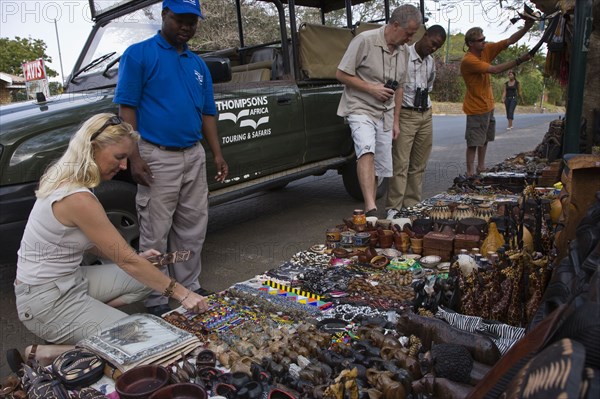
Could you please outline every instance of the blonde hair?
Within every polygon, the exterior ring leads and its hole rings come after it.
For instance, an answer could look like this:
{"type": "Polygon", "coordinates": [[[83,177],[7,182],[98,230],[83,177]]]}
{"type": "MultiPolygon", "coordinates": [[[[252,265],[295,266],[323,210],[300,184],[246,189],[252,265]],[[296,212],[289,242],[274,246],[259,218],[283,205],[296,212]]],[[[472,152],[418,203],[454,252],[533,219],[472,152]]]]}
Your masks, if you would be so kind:
{"type": "Polygon", "coordinates": [[[478,27],[471,27],[466,33],[464,39],[465,43],[464,43],[468,48],[469,46],[469,42],[476,40],[477,36],[478,36],[483,33],[483,32],[482,28],[478,27]]]}
{"type": "Polygon", "coordinates": [[[44,198],[60,187],[69,190],[86,187],[91,188],[98,186],[101,181],[100,170],[94,159],[95,151],[116,143],[126,137],[136,142],[139,138],[139,134],[133,130],[131,125],[123,121],[117,124],[111,124],[109,120],[117,116],[110,113],[103,113],[94,116],[85,121],[78,131],[73,135],[65,152],[59,159],[49,166],[41,178],[39,188],[36,192],[37,198],[44,198]],[[96,134],[95,138],[91,139],[96,134]],[[97,133],[102,130],[100,134],[97,133]]]}

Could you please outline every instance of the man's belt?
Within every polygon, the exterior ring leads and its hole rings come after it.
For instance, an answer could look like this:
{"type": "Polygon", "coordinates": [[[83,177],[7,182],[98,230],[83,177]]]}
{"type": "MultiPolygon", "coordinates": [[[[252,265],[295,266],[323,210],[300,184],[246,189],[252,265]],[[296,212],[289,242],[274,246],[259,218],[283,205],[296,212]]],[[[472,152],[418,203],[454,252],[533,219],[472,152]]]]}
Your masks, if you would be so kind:
{"type": "Polygon", "coordinates": [[[424,108],[420,108],[407,106],[403,106],[400,108],[407,110],[415,111],[419,112],[423,112],[427,111],[432,107],[424,108]]]}
{"type": "Polygon", "coordinates": [[[184,147],[166,146],[154,143],[146,139],[141,139],[144,141],[150,144],[155,146],[164,151],[179,152],[195,147],[198,143],[198,142],[195,143],[189,146],[184,147]]]}

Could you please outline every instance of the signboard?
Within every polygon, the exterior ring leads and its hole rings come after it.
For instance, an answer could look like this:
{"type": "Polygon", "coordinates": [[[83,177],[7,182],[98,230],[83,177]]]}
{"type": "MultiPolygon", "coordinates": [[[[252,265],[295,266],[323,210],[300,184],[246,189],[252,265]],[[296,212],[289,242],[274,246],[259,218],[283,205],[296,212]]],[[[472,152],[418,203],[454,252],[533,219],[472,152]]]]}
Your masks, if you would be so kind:
{"type": "Polygon", "coordinates": [[[46,78],[45,64],[43,59],[37,59],[37,60],[26,62],[22,64],[23,71],[26,82],[44,79],[46,78]]]}
{"type": "Polygon", "coordinates": [[[28,98],[34,98],[39,100],[37,93],[43,93],[46,98],[50,97],[48,79],[46,73],[44,60],[40,58],[36,60],[25,62],[22,65],[23,72],[26,82],[26,87],[28,98]]]}

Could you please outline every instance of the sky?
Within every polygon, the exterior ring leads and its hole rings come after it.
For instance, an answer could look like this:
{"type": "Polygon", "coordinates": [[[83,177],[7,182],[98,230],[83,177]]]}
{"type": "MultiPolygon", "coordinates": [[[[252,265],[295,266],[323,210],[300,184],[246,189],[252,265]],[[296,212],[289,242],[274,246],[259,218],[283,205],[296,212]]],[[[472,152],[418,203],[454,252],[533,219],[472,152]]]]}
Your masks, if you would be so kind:
{"type": "MultiPolygon", "coordinates": [[[[93,24],[88,0],[0,0],[0,36],[13,39],[17,36],[36,39],[43,39],[47,45],[47,53],[53,60],[48,66],[61,74],[61,57],[63,74],[67,76],[71,73],[78,56],[91,31],[93,24]]],[[[437,1],[427,0],[425,4],[430,17],[427,25],[440,24],[447,30],[450,21],[450,34],[463,33],[472,26],[480,26],[489,41],[496,41],[509,36],[518,29],[506,21],[515,15],[513,11],[502,10],[498,5],[498,0],[441,0],[437,1]]],[[[533,46],[535,38],[527,38],[521,43],[533,46]]],[[[114,3],[116,0],[100,0],[109,3],[114,3]]],[[[50,80],[61,81],[59,77],[50,80]]],[[[418,0],[410,3],[418,5],[418,0]]]]}

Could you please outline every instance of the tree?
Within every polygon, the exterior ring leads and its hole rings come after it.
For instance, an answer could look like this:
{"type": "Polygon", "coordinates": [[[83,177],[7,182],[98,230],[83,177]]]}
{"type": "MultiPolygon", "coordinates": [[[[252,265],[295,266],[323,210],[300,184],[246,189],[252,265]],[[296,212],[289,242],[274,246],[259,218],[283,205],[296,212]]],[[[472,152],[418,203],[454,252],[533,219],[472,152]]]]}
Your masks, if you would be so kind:
{"type": "Polygon", "coordinates": [[[15,37],[15,39],[0,38],[0,48],[3,48],[0,52],[0,71],[18,76],[22,76],[22,63],[26,61],[31,61],[37,59],[42,58],[46,64],[46,73],[48,77],[54,77],[59,76],[57,72],[47,66],[47,63],[52,62],[51,57],[46,54],[46,44],[43,40],[38,39],[15,37]]]}
{"type": "Polygon", "coordinates": [[[461,62],[453,62],[443,63],[436,55],[436,77],[431,95],[431,97],[434,101],[445,102],[462,102],[466,91],[464,81],[461,77],[459,67],[461,62]]]}
{"type": "MultiPolygon", "coordinates": [[[[584,84],[582,117],[586,119],[588,126],[592,126],[595,118],[594,113],[600,101],[600,0],[593,0],[592,5],[592,15],[589,17],[592,23],[589,41],[584,84]]],[[[532,0],[533,5],[540,11],[547,14],[554,12],[558,4],[559,8],[563,11],[567,10],[571,13],[571,17],[567,22],[567,36],[575,32],[572,11],[575,6],[575,2],[562,2],[538,0],[532,0]]],[[[600,138],[594,139],[594,134],[587,134],[587,138],[583,135],[579,137],[586,146],[586,152],[591,152],[592,145],[600,145],[600,138]]],[[[522,9],[525,0],[504,0],[507,5],[515,9],[522,9]]],[[[567,56],[570,56],[572,39],[571,37],[567,37],[567,56]]],[[[549,92],[556,94],[554,88],[549,92]]],[[[556,76],[563,71],[558,72],[554,71],[556,76]]]]}
{"type": "MultiPolygon", "coordinates": [[[[236,15],[235,5],[233,1],[215,0],[207,0],[202,2],[202,10],[206,18],[200,22],[197,33],[190,42],[190,47],[195,50],[206,51],[240,47],[237,24],[236,15]]],[[[241,3],[243,19],[244,41],[244,46],[250,46],[280,40],[278,17],[275,9],[272,4],[255,0],[246,0],[241,3]]]]}

